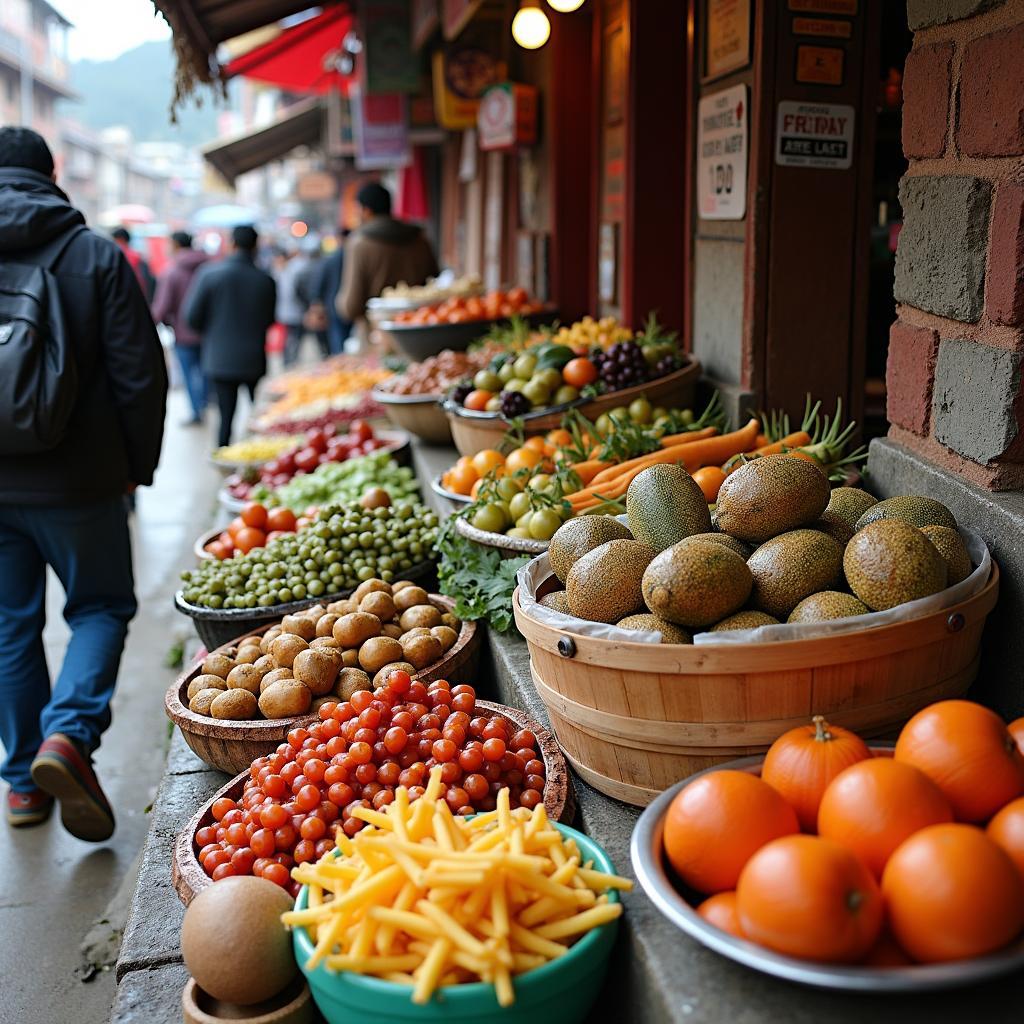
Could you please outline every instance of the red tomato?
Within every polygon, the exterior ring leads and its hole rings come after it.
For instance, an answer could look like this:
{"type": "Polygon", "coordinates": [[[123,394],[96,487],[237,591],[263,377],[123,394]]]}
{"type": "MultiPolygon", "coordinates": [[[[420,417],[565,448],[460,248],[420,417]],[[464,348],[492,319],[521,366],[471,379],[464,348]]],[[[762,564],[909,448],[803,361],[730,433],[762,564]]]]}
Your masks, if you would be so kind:
{"type": "Polygon", "coordinates": [[[310,472],[315,469],[319,463],[320,453],[317,449],[307,446],[299,451],[295,456],[295,464],[297,469],[303,472],[310,472]]]}
{"type": "Polygon", "coordinates": [[[596,367],[589,358],[576,358],[566,364],[562,372],[565,382],[569,385],[576,388],[582,388],[596,380],[598,375],[596,367]]]}
{"type": "Polygon", "coordinates": [[[488,401],[494,396],[492,392],[479,389],[470,392],[464,402],[464,407],[471,410],[482,411],[484,410],[488,401]]]}
{"type": "Polygon", "coordinates": [[[269,530],[273,531],[290,532],[294,532],[296,528],[296,516],[289,508],[273,508],[268,511],[266,524],[269,530]]]}
{"type": "Polygon", "coordinates": [[[362,419],[355,419],[350,424],[348,433],[349,437],[360,443],[364,442],[372,438],[374,434],[371,426],[362,419]]]}
{"type": "Polygon", "coordinates": [[[249,502],[243,508],[241,512],[240,517],[247,526],[261,530],[265,529],[267,522],[267,511],[264,506],[256,502],[249,502]]]}
{"type": "Polygon", "coordinates": [[[253,528],[245,528],[238,533],[235,538],[235,543],[238,551],[244,554],[256,547],[262,547],[266,543],[267,535],[261,530],[253,528]]]}
{"type": "Polygon", "coordinates": [[[248,529],[248,525],[239,515],[230,523],[227,529],[227,532],[233,540],[241,530],[248,529]]]}

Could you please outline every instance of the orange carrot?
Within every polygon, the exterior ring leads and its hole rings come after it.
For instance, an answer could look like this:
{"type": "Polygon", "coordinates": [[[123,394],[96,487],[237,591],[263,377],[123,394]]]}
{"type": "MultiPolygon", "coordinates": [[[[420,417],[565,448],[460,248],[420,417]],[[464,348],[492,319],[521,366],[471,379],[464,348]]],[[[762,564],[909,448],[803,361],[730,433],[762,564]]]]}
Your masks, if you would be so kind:
{"type": "Polygon", "coordinates": [[[672,435],[663,436],[660,440],[660,444],[662,448],[667,448],[682,444],[707,438],[718,435],[720,431],[717,427],[712,426],[703,429],[684,432],[672,435]]]}
{"type": "Polygon", "coordinates": [[[755,441],[755,447],[758,448],[766,446],[770,443],[769,438],[764,433],[759,433],[755,441]]]}
{"type": "Polygon", "coordinates": [[[596,475],[603,470],[610,467],[612,464],[608,462],[596,459],[592,459],[585,462],[582,462],[572,465],[572,469],[579,477],[583,485],[587,486],[596,475]]]}
{"type": "MultiPolygon", "coordinates": [[[[805,431],[797,431],[786,436],[778,441],[761,446],[741,454],[749,459],[783,453],[784,450],[793,449],[810,444],[812,440],[811,436],[805,431]]],[[[722,468],[728,475],[744,464],[744,460],[734,456],[722,468]]]]}

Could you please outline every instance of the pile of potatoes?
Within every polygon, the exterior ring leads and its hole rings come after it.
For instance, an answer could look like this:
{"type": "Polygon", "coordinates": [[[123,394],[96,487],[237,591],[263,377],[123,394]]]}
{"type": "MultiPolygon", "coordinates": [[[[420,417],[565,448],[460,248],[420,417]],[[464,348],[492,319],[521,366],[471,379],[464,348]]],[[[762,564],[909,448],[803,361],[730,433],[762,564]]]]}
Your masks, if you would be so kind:
{"type": "Polygon", "coordinates": [[[261,636],[245,637],[237,647],[209,653],[186,691],[190,711],[222,720],[283,719],[315,712],[322,702],[346,700],[357,690],[379,687],[391,671],[401,668],[413,675],[442,658],[456,643],[461,624],[457,618],[430,603],[426,590],[406,580],[390,584],[378,579],[362,582],[351,598],[309,608],[301,613],[287,616],[261,636]]]}

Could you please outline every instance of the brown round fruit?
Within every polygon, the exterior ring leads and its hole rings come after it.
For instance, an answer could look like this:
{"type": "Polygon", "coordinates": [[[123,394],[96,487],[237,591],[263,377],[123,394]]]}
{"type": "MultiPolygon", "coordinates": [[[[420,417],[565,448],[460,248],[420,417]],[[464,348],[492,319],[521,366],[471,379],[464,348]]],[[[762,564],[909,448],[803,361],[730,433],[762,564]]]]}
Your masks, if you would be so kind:
{"type": "Polygon", "coordinates": [[[308,648],[306,641],[296,635],[290,634],[282,634],[272,642],[270,653],[277,667],[290,667],[293,663],[296,656],[302,651],[308,648]]]}
{"type": "Polygon", "coordinates": [[[221,692],[211,703],[209,714],[215,719],[234,720],[245,720],[252,719],[256,716],[257,708],[257,700],[254,694],[245,688],[234,688],[221,692]]]}
{"type": "Polygon", "coordinates": [[[395,617],[396,611],[394,600],[391,595],[380,591],[374,591],[367,595],[360,601],[359,612],[366,612],[377,616],[383,624],[389,622],[395,617]]]}
{"type": "Polygon", "coordinates": [[[227,684],[224,678],[211,674],[205,673],[195,677],[189,685],[187,689],[187,698],[190,702],[195,695],[205,689],[210,689],[223,690],[227,688],[227,684]]]}
{"type": "Polygon", "coordinates": [[[358,647],[367,640],[380,634],[381,628],[381,621],[377,616],[364,612],[353,612],[343,616],[335,622],[333,631],[334,639],[347,648],[358,647]]]}
{"type": "Polygon", "coordinates": [[[423,588],[413,584],[398,591],[393,594],[395,606],[398,612],[401,613],[412,607],[429,603],[429,598],[427,593],[423,588]]]}
{"type": "Polygon", "coordinates": [[[236,666],[229,674],[227,678],[227,689],[243,689],[254,695],[259,692],[262,675],[253,665],[243,663],[236,666]]]}
{"type": "Polygon", "coordinates": [[[400,619],[400,625],[403,630],[408,630],[417,627],[424,627],[428,629],[441,624],[441,612],[430,603],[410,607],[403,612],[400,619]]]}
{"type": "Polygon", "coordinates": [[[305,714],[309,711],[312,700],[312,692],[303,684],[295,680],[281,680],[265,688],[258,701],[259,709],[267,719],[281,719],[305,714]]]}
{"type": "Polygon", "coordinates": [[[369,673],[374,673],[389,662],[403,660],[404,654],[402,646],[398,641],[391,638],[378,636],[366,640],[359,648],[358,657],[360,666],[369,673]]]}

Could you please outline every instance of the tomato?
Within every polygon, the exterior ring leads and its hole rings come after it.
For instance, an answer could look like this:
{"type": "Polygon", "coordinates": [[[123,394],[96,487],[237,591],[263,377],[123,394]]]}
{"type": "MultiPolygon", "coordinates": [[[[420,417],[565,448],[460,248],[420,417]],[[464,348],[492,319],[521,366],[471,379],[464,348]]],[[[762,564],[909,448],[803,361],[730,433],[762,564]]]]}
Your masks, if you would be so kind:
{"type": "Polygon", "coordinates": [[[227,529],[228,536],[229,535],[233,541],[239,532],[248,528],[248,526],[242,518],[239,516],[232,520],[227,529]]]}
{"type": "Polygon", "coordinates": [[[487,404],[494,395],[492,392],[479,389],[475,389],[469,393],[463,403],[465,408],[476,411],[484,411],[487,404]]]}
{"type": "Polygon", "coordinates": [[[282,887],[286,887],[290,879],[289,871],[284,865],[277,863],[272,863],[263,869],[262,878],[282,887]]]}
{"type": "Polygon", "coordinates": [[[348,437],[359,443],[362,443],[373,438],[374,434],[372,428],[368,423],[361,419],[354,419],[349,426],[348,437]]]}
{"type": "Polygon", "coordinates": [[[232,556],[234,549],[233,542],[230,546],[220,541],[214,541],[205,546],[205,550],[219,560],[224,560],[232,556]]]}
{"type": "Polygon", "coordinates": [[[267,521],[267,510],[262,504],[255,502],[249,502],[243,508],[240,514],[240,518],[244,521],[247,526],[262,530],[266,527],[267,521]]]}
{"type": "Polygon", "coordinates": [[[598,375],[596,366],[589,358],[581,357],[569,361],[563,368],[562,375],[567,385],[577,388],[582,388],[596,380],[598,375]]]}
{"type": "Polygon", "coordinates": [[[221,821],[228,813],[236,808],[236,802],[226,797],[222,797],[215,801],[211,809],[212,816],[217,821],[221,821]]]}
{"type": "Polygon", "coordinates": [[[296,516],[289,508],[273,508],[268,511],[266,524],[269,530],[273,531],[292,532],[296,531],[296,516]]]}
{"type": "Polygon", "coordinates": [[[529,302],[529,295],[526,289],[522,287],[515,287],[508,292],[506,298],[509,303],[517,307],[521,307],[529,302]]]}
{"type": "Polygon", "coordinates": [[[243,554],[255,548],[264,546],[266,542],[266,534],[261,530],[248,527],[236,533],[235,542],[237,550],[243,554]]]}

